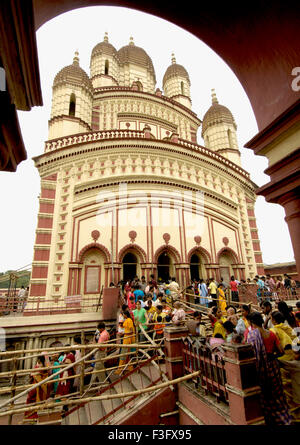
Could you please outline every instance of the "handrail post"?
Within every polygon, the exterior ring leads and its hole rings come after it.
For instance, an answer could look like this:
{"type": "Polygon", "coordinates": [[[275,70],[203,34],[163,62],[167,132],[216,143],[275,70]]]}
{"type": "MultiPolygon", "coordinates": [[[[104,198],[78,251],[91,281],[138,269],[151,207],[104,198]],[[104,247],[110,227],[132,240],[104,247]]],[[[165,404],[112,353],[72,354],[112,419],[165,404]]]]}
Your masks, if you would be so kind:
{"type": "Polygon", "coordinates": [[[260,398],[261,390],[258,384],[256,365],[256,358],[251,344],[231,344],[222,345],[225,352],[224,362],[225,361],[226,382],[225,386],[227,390],[231,421],[235,424],[242,425],[246,425],[263,422],[263,418],[261,410],[260,398]]]}
{"type": "Polygon", "coordinates": [[[164,330],[165,343],[166,363],[166,369],[169,379],[172,380],[183,376],[183,356],[182,352],[183,348],[183,343],[182,338],[188,336],[188,331],[187,327],[183,325],[179,326],[171,325],[173,326],[166,326],[164,330]]]}

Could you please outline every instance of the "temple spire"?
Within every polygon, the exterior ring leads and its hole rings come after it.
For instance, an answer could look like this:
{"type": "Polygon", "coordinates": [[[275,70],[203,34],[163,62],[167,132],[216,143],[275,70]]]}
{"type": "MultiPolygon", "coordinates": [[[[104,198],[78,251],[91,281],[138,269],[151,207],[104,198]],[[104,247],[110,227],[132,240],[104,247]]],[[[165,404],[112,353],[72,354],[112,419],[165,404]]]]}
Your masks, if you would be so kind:
{"type": "Polygon", "coordinates": [[[212,90],[211,88],[212,95],[211,93],[212,97],[212,104],[218,104],[218,101],[215,91],[214,87],[212,90]]]}
{"type": "Polygon", "coordinates": [[[129,45],[133,46],[134,44],[133,38],[131,35],[129,45]]]}
{"type": "Polygon", "coordinates": [[[75,65],[79,65],[79,53],[77,49],[75,52],[75,55],[73,59],[73,64],[75,65]]]}
{"type": "Polygon", "coordinates": [[[176,64],[176,59],[174,54],[173,52],[171,56],[173,57],[171,58],[172,64],[176,64]]]}
{"type": "Polygon", "coordinates": [[[104,37],[104,42],[108,42],[108,34],[109,33],[105,32],[104,37]]]}

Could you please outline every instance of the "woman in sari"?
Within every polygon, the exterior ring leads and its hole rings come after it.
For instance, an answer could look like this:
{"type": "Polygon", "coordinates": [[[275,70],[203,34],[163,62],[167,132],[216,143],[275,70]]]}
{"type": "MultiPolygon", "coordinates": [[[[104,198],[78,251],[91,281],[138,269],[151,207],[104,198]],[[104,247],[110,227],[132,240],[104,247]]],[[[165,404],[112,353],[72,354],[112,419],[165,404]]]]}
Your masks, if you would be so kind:
{"type": "MultiPolygon", "coordinates": [[[[38,403],[39,402],[45,400],[49,397],[49,384],[45,383],[36,388],[32,389],[28,394],[26,404],[38,403]]],[[[47,378],[49,375],[48,370],[42,370],[44,369],[39,370],[39,368],[43,368],[46,366],[45,361],[45,357],[41,355],[38,358],[35,367],[38,371],[33,371],[30,375],[30,380],[32,384],[36,384],[47,378]]],[[[34,411],[26,411],[24,415],[25,419],[37,419],[38,417],[37,411],[33,410],[34,411]]]]}
{"type": "MultiPolygon", "coordinates": [[[[74,379],[69,379],[67,380],[60,380],[57,388],[56,395],[67,395],[72,391],[73,387],[73,383],[74,379]]],[[[62,362],[62,364],[68,365],[75,362],[75,357],[73,353],[72,352],[68,352],[62,362]]],[[[68,377],[75,375],[74,368],[75,367],[72,367],[65,371],[63,371],[60,375],[60,379],[62,378],[66,379],[68,377]]]]}
{"type": "Polygon", "coordinates": [[[291,425],[291,417],[283,388],[279,365],[275,355],[277,353],[282,354],[283,352],[278,339],[274,333],[263,328],[263,319],[261,313],[254,312],[249,315],[249,320],[251,324],[252,328],[248,333],[247,342],[253,346],[255,352],[259,384],[261,388],[261,405],[266,425],[291,425]]]}
{"type": "MultiPolygon", "coordinates": [[[[135,333],[134,324],[132,319],[128,310],[127,310],[123,313],[125,321],[123,322],[124,334],[123,341],[123,345],[125,344],[127,345],[136,343],[135,342],[135,333]]],[[[132,356],[128,354],[128,355],[124,357],[124,356],[120,358],[119,363],[119,367],[116,371],[115,374],[119,375],[120,374],[121,374],[124,368],[124,365],[126,365],[132,356]]],[[[121,354],[125,354],[129,352],[129,348],[122,348],[121,353],[121,354]]],[[[125,369],[129,372],[133,370],[133,367],[134,366],[130,365],[125,369]]],[[[130,348],[130,352],[134,352],[136,348],[130,348]]]]}
{"type": "Polygon", "coordinates": [[[207,314],[210,319],[212,325],[213,331],[213,337],[217,336],[216,335],[216,334],[220,334],[225,341],[227,334],[227,333],[223,325],[223,324],[226,320],[226,319],[222,314],[221,309],[217,308],[219,307],[213,306],[215,307],[212,307],[210,312],[207,314]]]}
{"type": "Polygon", "coordinates": [[[224,291],[224,287],[222,283],[220,283],[218,289],[218,300],[219,308],[220,308],[223,315],[225,316],[226,314],[227,301],[226,300],[224,291]]]}

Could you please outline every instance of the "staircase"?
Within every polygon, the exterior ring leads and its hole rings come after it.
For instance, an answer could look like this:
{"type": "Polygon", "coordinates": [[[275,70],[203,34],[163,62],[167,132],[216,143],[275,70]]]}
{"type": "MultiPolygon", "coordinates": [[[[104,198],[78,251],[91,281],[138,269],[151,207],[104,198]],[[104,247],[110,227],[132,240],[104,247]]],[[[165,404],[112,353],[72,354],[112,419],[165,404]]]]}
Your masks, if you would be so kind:
{"type": "MultiPolygon", "coordinates": [[[[153,409],[158,416],[172,410],[174,404],[172,390],[167,388],[131,396],[114,398],[105,400],[93,400],[77,406],[67,411],[61,422],[62,425],[111,425],[134,424],[138,412],[139,414],[139,422],[141,421],[140,413],[159,396],[163,393],[171,393],[171,397],[167,397],[171,400],[171,403],[163,404],[157,402],[153,409]]],[[[96,395],[107,396],[126,393],[140,390],[163,382],[162,372],[165,372],[165,364],[160,364],[160,370],[155,367],[153,362],[157,358],[155,357],[149,359],[138,367],[124,376],[116,378],[115,376],[110,377],[111,383],[105,388],[99,391],[96,395]]],[[[149,416],[144,420],[149,423],[137,423],[153,425],[153,417],[149,416]]]]}

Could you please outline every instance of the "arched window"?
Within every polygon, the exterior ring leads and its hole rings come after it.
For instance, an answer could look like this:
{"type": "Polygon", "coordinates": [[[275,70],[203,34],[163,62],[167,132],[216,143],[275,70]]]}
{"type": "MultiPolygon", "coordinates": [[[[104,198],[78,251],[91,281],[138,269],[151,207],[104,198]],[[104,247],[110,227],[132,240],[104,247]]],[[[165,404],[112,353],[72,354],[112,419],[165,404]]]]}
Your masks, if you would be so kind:
{"type": "Polygon", "coordinates": [[[184,83],[182,80],[181,85],[181,94],[184,95],[184,83]]]}
{"type": "Polygon", "coordinates": [[[108,75],[109,73],[109,61],[107,60],[105,60],[105,75],[108,75]]]}
{"type": "Polygon", "coordinates": [[[138,91],[143,91],[143,86],[141,82],[139,81],[137,81],[136,84],[138,88],[138,91]]]}
{"type": "Polygon", "coordinates": [[[72,93],[70,97],[69,112],[69,116],[75,116],[76,102],[76,97],[74,93],[72,93]]]}

